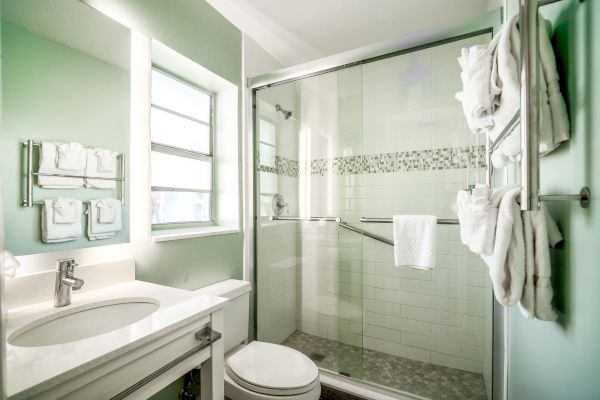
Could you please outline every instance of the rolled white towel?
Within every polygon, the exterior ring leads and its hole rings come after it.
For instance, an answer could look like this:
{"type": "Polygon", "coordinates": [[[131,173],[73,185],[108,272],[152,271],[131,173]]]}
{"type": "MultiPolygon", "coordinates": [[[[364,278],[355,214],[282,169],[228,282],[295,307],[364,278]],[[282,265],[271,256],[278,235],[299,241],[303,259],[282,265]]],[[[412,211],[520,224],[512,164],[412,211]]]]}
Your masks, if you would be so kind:
{"type": "Polygon", "coordinates": [[[461,76],[463,87],[462,91],[457,93],[455,96],[462,104],[464,113],[468,124],[473,133],[484,133],[493,126],[493,120],[491,116],[495,108],[497,101],[498,89],[491,86],[492,55],[487,46],[478,45],[467,48],[463,48],[458,61],[462,69],[461,76]]]}

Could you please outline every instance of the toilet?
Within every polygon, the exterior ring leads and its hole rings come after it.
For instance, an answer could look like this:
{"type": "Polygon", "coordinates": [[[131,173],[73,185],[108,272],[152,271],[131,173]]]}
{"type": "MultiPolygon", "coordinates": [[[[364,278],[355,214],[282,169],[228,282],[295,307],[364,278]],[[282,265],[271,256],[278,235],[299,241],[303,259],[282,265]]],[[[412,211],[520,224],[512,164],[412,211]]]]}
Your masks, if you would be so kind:
{"type": "Polygon", "coordinates": [[[257,341],[243,344],[248,339],[249,325],[249,311],[251,286],[249,282],[237,280],[228,280],[196,290],[196,292],[224,297],[230,300],[224,311],[224,330],[223,335],[225,355],[225,371],[224,375],[225,396],[233,400],[315,400],[319,399],[321,390],[318,368],[313,361],[299,351],[281,345],[257,341]]]}

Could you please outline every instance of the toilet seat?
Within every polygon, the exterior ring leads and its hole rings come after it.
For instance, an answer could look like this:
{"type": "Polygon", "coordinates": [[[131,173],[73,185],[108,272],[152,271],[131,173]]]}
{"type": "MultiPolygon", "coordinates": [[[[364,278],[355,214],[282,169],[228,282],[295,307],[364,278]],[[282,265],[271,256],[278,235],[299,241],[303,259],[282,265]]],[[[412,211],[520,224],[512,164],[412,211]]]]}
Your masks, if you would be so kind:
{"type": "Polygon", "coordinates": [[[297,395],[311,391],[319,382],[319,375],[318,368],[308,357],[296,350],[280,345],[255,341],[245,346],[226,359],[226,372],[238,385],[252,392],[269,395],[282,396],[297,395]]]}

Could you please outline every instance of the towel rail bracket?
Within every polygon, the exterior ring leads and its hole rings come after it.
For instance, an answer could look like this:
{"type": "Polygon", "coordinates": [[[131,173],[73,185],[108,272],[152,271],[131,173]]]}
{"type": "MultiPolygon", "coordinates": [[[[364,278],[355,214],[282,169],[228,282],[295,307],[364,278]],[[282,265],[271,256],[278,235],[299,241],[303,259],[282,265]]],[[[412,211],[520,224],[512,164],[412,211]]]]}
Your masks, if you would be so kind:
{"type": "Polygon", "coordinates": [[[580,190],[579,194],[573,195],[540,195],[539,198],[540,201],[578,201],[582,208],[588,208],[590,204],[591,198],[591,194],[589,186],[585,186],[580,190]]]}

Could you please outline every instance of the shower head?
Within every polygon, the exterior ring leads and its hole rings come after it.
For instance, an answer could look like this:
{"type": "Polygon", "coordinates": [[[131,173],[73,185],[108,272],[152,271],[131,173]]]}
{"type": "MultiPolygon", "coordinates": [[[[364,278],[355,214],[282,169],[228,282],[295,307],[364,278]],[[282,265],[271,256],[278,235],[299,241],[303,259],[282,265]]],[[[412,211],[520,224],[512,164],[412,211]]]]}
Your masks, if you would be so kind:
{"type": "Polygon", "coordinates": [[[284,109],[278,103],[275,107],[276,111],[281,112],[284,117],[285,120],[289,119],[292,115],[292,111],[284,109]]]}

